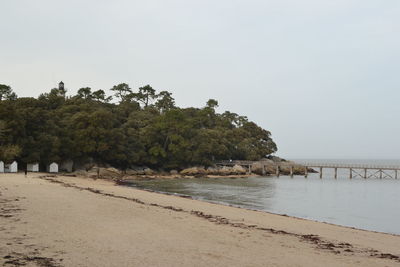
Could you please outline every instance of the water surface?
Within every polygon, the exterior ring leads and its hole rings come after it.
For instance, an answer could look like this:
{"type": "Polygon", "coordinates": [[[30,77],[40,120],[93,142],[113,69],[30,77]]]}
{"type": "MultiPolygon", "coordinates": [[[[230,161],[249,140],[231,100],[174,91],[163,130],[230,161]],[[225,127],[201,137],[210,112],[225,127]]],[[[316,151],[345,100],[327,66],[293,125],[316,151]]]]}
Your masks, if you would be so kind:
{"type": "Polygon", "coordinates": [[[400,234],[400,180],[390,179],[367,179],[357,178],[349,180],[348,170],[339,170],[339,178],[334,180],[332,171],[325,170],[323,179],[319,179],[319,174],[311,174],[306,180],[303,176],[288,177],[284,176],[278,177],[257,177],[232,179],[226,178],[209,179],[205,178],[201,179],[152,180],[136,181],[133,186],[164,192],[188,195],[200,200],[231,205],[309,219],[363,229],[396,234],[400,234]]]}

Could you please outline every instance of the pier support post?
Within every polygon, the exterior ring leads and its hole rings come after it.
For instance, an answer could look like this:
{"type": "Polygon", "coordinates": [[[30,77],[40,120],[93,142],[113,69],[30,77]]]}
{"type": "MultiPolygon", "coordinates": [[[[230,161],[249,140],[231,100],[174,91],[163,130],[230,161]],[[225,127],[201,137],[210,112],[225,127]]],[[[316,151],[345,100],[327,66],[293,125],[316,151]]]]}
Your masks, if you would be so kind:
{"type": "Polygon", "coordinates": [[[306,166],[304,171],[305,173],[305,178],[309,177],[308,176],[308,169],[306,166]]]}
{"type": "Polygon", "coordinates": [[[353,170],[354,169],[350,168],[350,179],[354,178],[353,177],[353,170]]]}
{"type": "Polygon", "coordinates": [[[367,179],[367,169],[365,167],[364,172],[364,179],[367,179]]]}
{"type": "Polygon", "coordinates": [[[320,168],[320,179],[322,179],[323,172],[323,168],[321,166],[320,168]]]}
{"type": "Polygon", "coordinates": [[[292,179],[294,174],[293,167],[293,166],[290,166],[290,175],[292,179]]]}
{"type": "Polygon", "coordinates": [[[279,164],[276,168],[276,176],[279,177],[280,175],[280,171],[279,164]]]}
{"type": "Polygon", "coordinates": [[[335,168],[334,169],[334,178],[337,179],[337,170],[339,169],[335,168]]]}

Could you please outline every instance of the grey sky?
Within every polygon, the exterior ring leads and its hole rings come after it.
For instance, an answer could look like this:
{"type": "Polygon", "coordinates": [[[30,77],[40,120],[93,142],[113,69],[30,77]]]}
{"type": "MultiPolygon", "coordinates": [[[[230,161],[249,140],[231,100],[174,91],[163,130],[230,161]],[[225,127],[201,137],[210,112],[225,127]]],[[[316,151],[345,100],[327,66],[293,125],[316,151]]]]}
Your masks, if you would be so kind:
{"type": "Polygon", "coordinates": [[[247,116],[261,126],[271,131],[279,149],[278,155],[291,158],[400,158],[400,74],[400,0],[302,0],[201,0],[196,1],[160,0],[135,1],[131,0],[1,0],[0,5],[0,83],[10,84],[19,96],[37,96],[55,86],[60,80],[64,81],[70,93],[75,93],[79,88],[88,86],[94,89],[108,89],[119,82],[128,82],[133,89],[149,83],[158,90],[171,90],[180,106],[202,106],[210,98],[218,99],[221,111],[228,110],[247,116]]]}

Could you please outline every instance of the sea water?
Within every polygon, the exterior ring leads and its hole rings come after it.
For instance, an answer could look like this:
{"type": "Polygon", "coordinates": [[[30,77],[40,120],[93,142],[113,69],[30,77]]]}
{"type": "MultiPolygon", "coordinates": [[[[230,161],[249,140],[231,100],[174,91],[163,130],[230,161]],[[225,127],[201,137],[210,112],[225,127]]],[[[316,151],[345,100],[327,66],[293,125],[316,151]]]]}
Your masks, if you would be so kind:
{"type": "MultiPolygon", "coordinates": [[[[200,200],[281,214],[362,229],[395,234],[400,234],[400,179],[388,178],[373,178],[365,179],[358,177],[349,180],[349,170],[339,168],[338,179],[334,179],[333,170],[324,169],[324,174],[321,180],[318,174],[309,174],[308,178],[301,176],[290,177],[286,176],[274,177],[227,178],[173,179],[162,179],[135,181],[133,186],[163,192],[187,195],[200,200]]],[[[319,163],[366,164],[400,166],[400,161],[354,161],[326,160],[319,163]]]]}

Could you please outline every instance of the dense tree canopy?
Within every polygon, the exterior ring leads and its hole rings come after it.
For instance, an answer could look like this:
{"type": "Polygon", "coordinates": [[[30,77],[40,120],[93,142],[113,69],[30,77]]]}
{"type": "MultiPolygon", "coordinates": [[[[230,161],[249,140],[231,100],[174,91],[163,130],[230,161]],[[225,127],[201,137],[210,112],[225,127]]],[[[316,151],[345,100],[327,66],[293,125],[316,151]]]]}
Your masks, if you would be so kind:
{"type": "Polygon", "coordinates": [[[216,100],[210,99],[203,108],[177,108],[171,93],[167,91],[158,92],[149,85],[140,88],[135,93],[127,84],[123,83],[111,88],[117,103],[111,103],[112,97],[106,95],[103,90],[93,91],[87,87],[79,89],[76,96],[66,96],[66,90],[56,88],[35,98],[18,98],[9,86],[0,84],[0,160],[10,161],[15,159],[24,162],[39,162],[44,164],[69,160],[82,164],[90,161],[102,164],[107,164],[124,169],[133,166],[146,166],[163,169],[182,168],[197,165],[211,165],[215,160],[230,159],[257,160],[270,154],[276,152],[277,148],[268,131],[263,129],[245,117],[229,112],[218,114],[215,109],[219,106],[216,100]]]}

